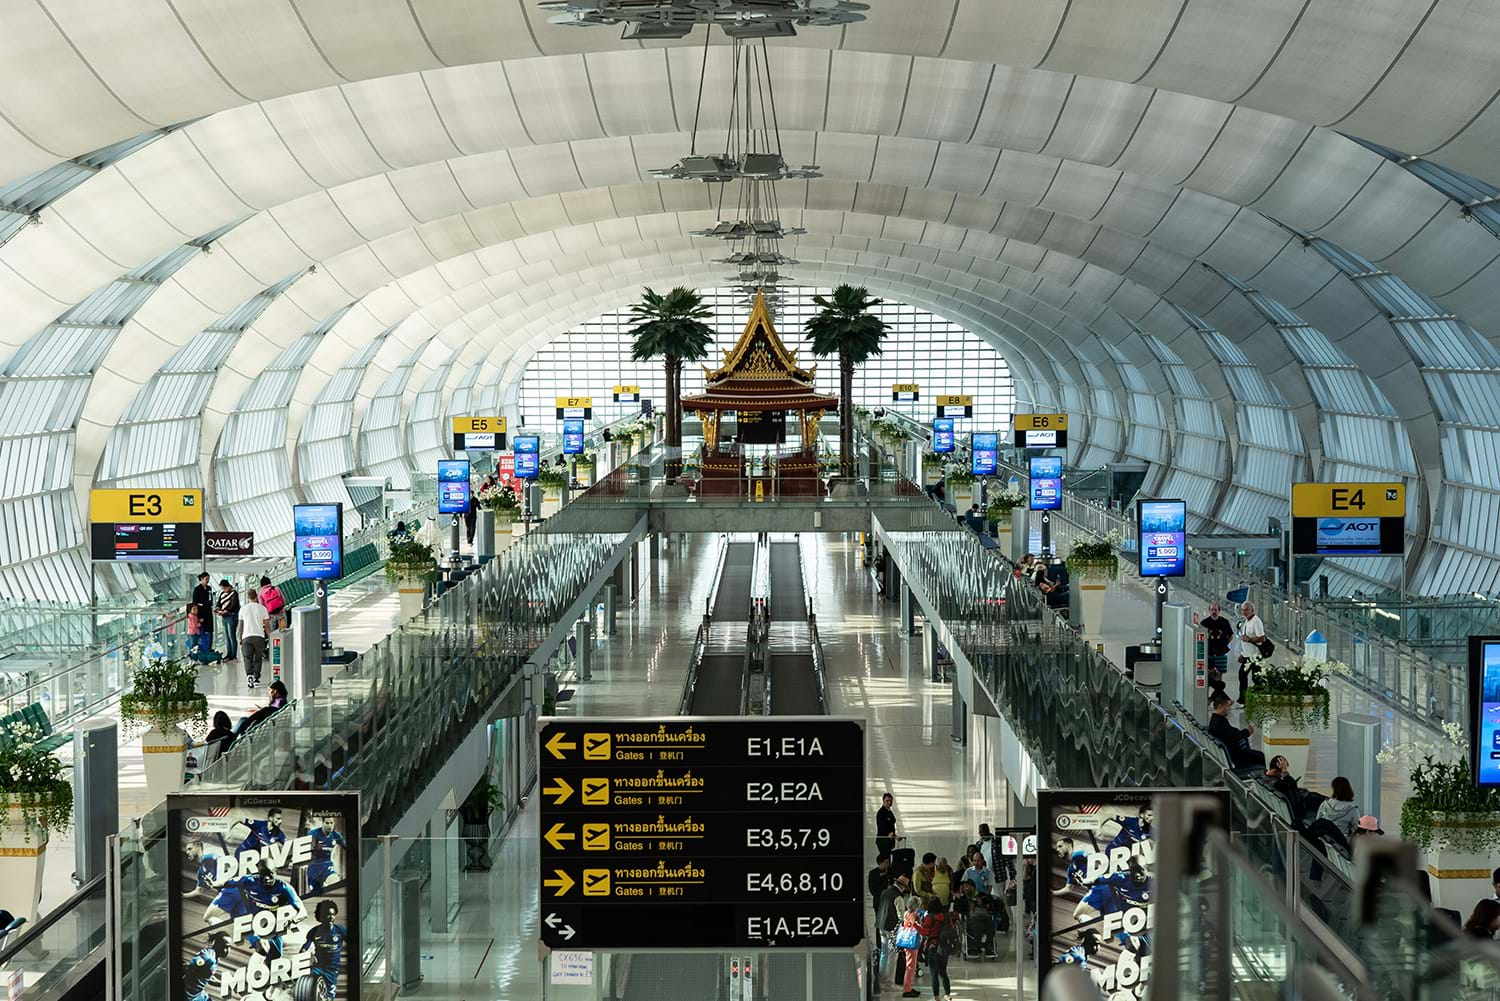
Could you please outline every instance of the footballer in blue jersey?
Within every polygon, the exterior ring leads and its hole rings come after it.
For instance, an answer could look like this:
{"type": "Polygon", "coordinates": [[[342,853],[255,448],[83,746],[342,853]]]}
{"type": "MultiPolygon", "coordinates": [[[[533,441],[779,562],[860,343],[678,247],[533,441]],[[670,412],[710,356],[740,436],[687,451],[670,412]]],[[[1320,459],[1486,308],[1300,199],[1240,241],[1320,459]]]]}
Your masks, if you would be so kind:
{"type": "Polygon", "coordinates": [[[1064,886],[1052,891],[1053,896],[1063,895],[1073,888],[1083,886],[1087,867],[1087,851],[1078,847],[1072,838],[1064,837],[1058,839],[1053,846],[1057,858],[1068,858],[1068,864],[1066,868],[1064,886]]]}
{"type": "Polygon", "coordinates": [[[207,945],[187,961],[183,974],[184,995],[187,1001],[209,1001],[208,988],[217,972],[219,962],[227,956],[230,948],[228,936],[221,932],[212,936],[207,945]]]}
{"type": "MultiPolygon", "coordinates": [[[[224,883],[205,913],[204,920],[211,924],[262,911],[272,911],[283,906],[290,906],[300,911],[304,908],[296,892],[272,871],[268,862],[261,860],[255,873],[239,876],[224,883]]],[[[278,934],[264,937],[251,934],[246,940],[272,959],[282,954],[282,936],[278,934]]]]}
{"type": "MultiPolygon", "coordinates": [[[[1131,857],[1127,870],[1095,880],[1087,893],[1074,910],[1074,920],[1083,920],[1089,917],[1085,911],[1092,910],[1095,916],[1123,912],[1132,908],[1143,908],[1149,906],[1151,899],[1150,878],[1137,858],[1131,857]]],[[[1122,943],[1128,943],[1131,937],[1123,929],[1116,932],[1116,938],[1122,943]]]]}
{"type": "Polygon", "coordinates": [[[266,820],[255,820],[245,819],[242,823],[249,828],[249,833],[235,852],[237,856],[249,850],[261,851],[271,843],[282,843],[286,841],[286,834],[282,827],[282,810],[273,808],[267,812],[266,820]]]}
{"type": "Polygon", "coordinates": [[[311,829],[307,835],[313,839],[312,860],[308,868],[308,889],[310,894],[321,893],[331,878],[337,880],[338,870],[334,861],[334,849],[338,848],[340,862],[344,857],[343,852],[348,848],[343,835],[336,828],[336,815],[328,815],[322,819],[320,826],[311,829]]]}
{"type": "Polygon", "coordinates": [[[1089,958],[1097,954],[1100,950],[1099,936],[1097,930],[1089,928],[1079,932],[1077,943],[1063,952],[1057,960],[1055,965],[1075,965],[1083,969],[1087,969],[1089,958]]]}
{"type": "Polygon", "coordinates": [[[1153,814],[1150,805],[1143,805],[1139,809],[1136,817],[1115,817],[1121,829],[1108,844],[1106,850],[1129,846],[1152,838],[1154,834],[1152,826],[1153,814]]]}
{"type": "Polygon", "coordinates": [[[306,934],[302,951],[313,950],[312,972],[327,984],[328,990],[326,997],[331,998],[335,996],[342,965],[342,952],[347,940],[347,929],[333,921],[338,916],[338,906],[333,900],[321,900],[315,906],[315,919],[317,924],[306,934]]]}
{"type": "Polygon", "coordinates": [[[187,844],[184,850],[188,860],[196,865],[195,889],[213,889],[217,870],[217,862],[221,852],[206,847],[202,841],[194,841],[187,844]]]}

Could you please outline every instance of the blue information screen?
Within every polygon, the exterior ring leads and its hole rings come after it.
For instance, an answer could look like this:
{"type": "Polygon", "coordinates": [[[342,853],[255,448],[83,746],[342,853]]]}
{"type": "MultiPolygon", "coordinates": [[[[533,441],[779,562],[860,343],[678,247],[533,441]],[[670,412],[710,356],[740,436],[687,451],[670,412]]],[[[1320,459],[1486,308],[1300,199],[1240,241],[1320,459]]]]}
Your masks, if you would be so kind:
{"type": "Polygon", "coordinates": [[[301,579],[339,579],[342,575],[342,503],[294,505],[294,554],[297,577],[301,579]]]}
{"type": "Polygon", "coordinates": [[[1143,500],[1138,502],[1139,526],[1139,572],[1141,577],[1179,577],[1185,575],[1186,545],[1186,504],[1180,500],[1143,500]]]}
{"type": "Polygon", "coordinates": [[[951,454],[955,448],[954,430],[955,422],[950,418],[940,418],[933,421],[933,449],[936,454],[951,454]]]}
{"type": "Polygon", "coordinates": [[[1034,456],[1029,459],[1030,490],[1029,495],[1029,509],[1043,511],[1061,509],[1062,475],[1062,458],[1055,456],[1034,456]]]}
{"type": "Polygon", "coordinates": [[[1471,708],[1475,746],[1474,752],[1474,778],[1480,787],[1500,786],[1500,637],[1470,637],[1470,652],[1471,700],[1477,702],[1477,714],[1471,708]]]}
{"type": "Polygon", "coordinates": [[[514,476],[519,479],[535,479],[538,473],[539,465],[539,437],[530,435],[519,435],[515,438],[514,449],[514,476]]]}
{"type": "Polygon", "coordinates": [[[995,474],[997,465],[998,437],[997,433],[974,433],[972,437],[971,470],[975,476],[989,476],[995,474]]]}
{"type": "Polygon", "coordinates": [[[584,420],[573,418],[563,420],[563,455],[575,455],[582,454],[584,447],[584,420]]]}
{"type": "Polygon", "coordinates": [[[470,463],[466,460],[439,460],[438,465],[438,473],[437,480],[439,513],[455,514],[467,512],[470,504],[470,463]]]}

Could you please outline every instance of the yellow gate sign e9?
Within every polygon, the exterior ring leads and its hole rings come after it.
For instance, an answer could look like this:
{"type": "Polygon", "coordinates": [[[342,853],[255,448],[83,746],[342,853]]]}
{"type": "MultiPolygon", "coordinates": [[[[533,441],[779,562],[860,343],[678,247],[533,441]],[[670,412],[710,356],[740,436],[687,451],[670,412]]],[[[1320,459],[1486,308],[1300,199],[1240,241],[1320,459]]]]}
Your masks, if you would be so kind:
{"type": "Polygon", "coordinates": [[[973,395],[938,395],[936,398],[936,405],[940,407],[949,406],[972,406],[973,402],[973,395]]]}
{"type": "Polygon", "coordinates": [[[613,395],[638,395],[640,392],[640,385],[615,385],[612,389],[613,395]]]}
{"type": "Polygon", "coordinates": [[[1015,414],[1013,420],[1013,428],[1020,431],[1033,430],[1068,430],[1068,415],[1056,413],[1051,414],[1041,413],[1033,414],[1015,414]]]}
{"type": "Polygon", "coordinates": [[[95,489],[90,491],[90,521],[96,523],[201,523],[203,519],[203,491],[196,488],[174,488],[170,489],[95,489]]]}
{"type": "Polygon", "coordinates": [[[453,417],[452,422],[453,434],[486,433],[507,433],[507,417],[453,417]]]}
{"type": "Polygon", "coordinates": [[[1403,482],[1385,483],[1293,483],[1291,506],[1293,517],[1318,518],[1358,516],[1375,518],[1380,517],[1403,517],[1406,513],[1405,488],[1403,482]]]}

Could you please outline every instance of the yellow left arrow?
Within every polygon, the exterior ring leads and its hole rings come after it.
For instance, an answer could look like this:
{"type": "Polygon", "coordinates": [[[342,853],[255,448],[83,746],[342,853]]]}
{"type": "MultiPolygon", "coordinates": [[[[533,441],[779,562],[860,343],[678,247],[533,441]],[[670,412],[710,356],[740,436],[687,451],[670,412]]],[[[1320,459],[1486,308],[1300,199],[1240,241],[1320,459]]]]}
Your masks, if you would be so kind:
{"type": "Polygon", "coordinates": [[[548,786],[543,790],[544,794],[555,797],[554,805],[560,805],[568,800],[572,794],[574,788],[559,776],[548,786]]]}
{"type": "Polygon", "coordinates": [[[559,851],[563,850],[563,842],[574,840],[577,835],[565,831],[562,823],[556,823],[545,833],[544,838],[554,849],[559,851]]]}
{"type": "Polygon", "coordinates": [[[555,889],[555,896],[560,897],[565,895],[575,885],[575,881],[564,871],[560,869],[553,869],[556,878],[543,880],[544,887],[555,889]]]}
{"type": "Polygon", "coordinates": [[[565,734],[560,732],[555,734],[549,739],[545,745],[546,749],[557,759],[564,759],[563,751],[568,750],[576,749],[576,743],[565,741],[565,734]]]}

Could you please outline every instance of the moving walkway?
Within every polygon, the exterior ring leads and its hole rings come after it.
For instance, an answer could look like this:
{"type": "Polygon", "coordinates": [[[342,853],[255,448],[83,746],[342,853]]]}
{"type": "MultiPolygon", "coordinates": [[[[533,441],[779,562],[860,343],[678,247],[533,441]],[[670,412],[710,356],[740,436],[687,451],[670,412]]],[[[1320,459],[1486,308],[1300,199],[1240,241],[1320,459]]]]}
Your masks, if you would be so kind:
{"type": "Polygon", "coordinates": [[[765,648],[766,691],[765,715],[820,715],[828,712],[821,650],[804,580],[800,543],[796,541],[776,541],[768,544],[770,573],[769,616],[765,648]]]}
{"type": "Polygon", "coordinates": [[[699,628],[695,652],[678,710],[683,715],[742,715],[748,708],[751,642],[749,635],[752,612],[752,581],[756,566],[756,545],[751,542],[729,542],[726,537],[709,601],[709,610],[699,628]]]}

